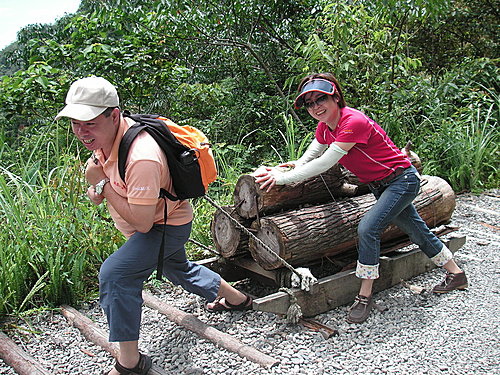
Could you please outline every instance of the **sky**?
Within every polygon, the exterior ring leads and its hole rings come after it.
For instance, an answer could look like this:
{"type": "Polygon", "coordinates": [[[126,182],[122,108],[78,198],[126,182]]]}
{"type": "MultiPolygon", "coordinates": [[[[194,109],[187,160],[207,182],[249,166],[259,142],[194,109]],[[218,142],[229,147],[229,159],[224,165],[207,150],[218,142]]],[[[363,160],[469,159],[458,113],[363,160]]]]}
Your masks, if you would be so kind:
{"type": "Polygon", "coordinates": [[[70,14],[76,12],[81,0],[0,0],[0,50],[1,50],[16,40],[16,36],[18,31],[25,26],[36,23],[51,24],[66,13],[70,14]]]}

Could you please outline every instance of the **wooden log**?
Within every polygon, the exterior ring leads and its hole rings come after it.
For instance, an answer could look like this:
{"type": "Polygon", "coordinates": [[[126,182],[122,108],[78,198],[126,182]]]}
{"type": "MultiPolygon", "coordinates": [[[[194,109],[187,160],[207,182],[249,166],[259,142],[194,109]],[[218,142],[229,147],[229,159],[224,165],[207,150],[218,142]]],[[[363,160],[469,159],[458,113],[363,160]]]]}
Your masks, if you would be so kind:
{"type": "MultiPolygon", "coordinates": [[[[255,183],[254,175],[242,175],[235,186],[234,195],[234,203],[240,216],[244,218],[253,218],[278,212],[285,209],[296,208],[301,205],[325,203],[339,197],[352,197],[366,194],[370,192],[367,184],[361,183],[357,177],[349,171],[338,164],[323,174],[298,183],[281,186],[277,186],[268,192],[261,190],[259,185],[255,183]]],[[[411,141],[401,151],[409,156],[410,160],[421,174],[422,164],[418,155],[411,150],[411,141]]]]}
{"type": "MultiPolygon", "coordinates": [[[[357,238],[357,227],[361,218],[375,203],[375,199],[371,194],[339,201],[268,216],[261,218],[259,222],[259,229],[256,236],[271,248],[277,254],[293,266],[301,265],[326,256],[333,256],[355,249],[357,238]]],[[[455,207],[455,194],[449,185],[442,178],[431,176],[425,176],[427,182],[423,185],[419,194],[413,202],[423,220],[432,228],[449,220],[455,207]]],[[[282,267],[281,262],[255,241],[250,238],[250,252],[255,261],[264,269],[269,270],[282,267]]],[[[406,235],[396,227],[391,224],[382,234],[381,238],[382,242],[406,235]]]]}
{"type": "Polygon", "coordinates": [[[50,375],[51,373],[40,365],[35,359],[23,350],[11,339],[4,333],[0,331],[0,356],[7,365],[12,367],[18,375],[50,375]]]}
{"type": "MultiPolygon", "coordinates": [[[[227,258],[243,254],[248,253],[248,235],[238,228],[236,226],[226,214],[217,209],[213,217],[211,224],[211,228],[212,238],[216,248],[221,256],[227,258]]],[[[246,219],[243,218],[236,213],[234,206],[223,206],[222,209],[232,217],[232,218],[245,227],[250,228],[252,220],[246,219]]]]}
{"type": "Polygon", "coordinates": [[[219,346],[231,351],[251,361],[259,364],[265,367],[271,367],[279,363],[279,361],[259,351],[253,347],[246,345],[228,334],[227,334],[207,325],[193,315],[179,310],[172,306],[165,303],[147,292],[143,291],[143,298],[146,305],[157,310],[161,313],[167,316],[168,319],[181,326],[213,342],[219,346]]]}
{"type": "Polygon", "coordinates": [[[260,189],[260,185],[256,183],[254,175],[242,175],[237,182],[234,191],[234,203],[240,216],[244,218],[252,218],[277,212],[283,209],[287,209],[305,204],[317,204],[333,200],[332,196],[337,197],[355,196],[357,187],[346,182],[345,172],[337,165],[321,175],[313,177],[302,182],[286,185],[276,186],[268,192],[260,189]]]}
{"type": "MultiPolygon", "coordinates": [[[[117,358],[119,354],[119,346],[115,343],[110,343],[107,339],[107,333],[99,327],[87,317],[72,307],[64,304],[61,308],[61,312],[66,319],[74,326],[78,328],[86,339],[101,347],[108,352],[115,358],[117,358]]],[[[150,375],[167,375],[167,371],[154,364],[148,373],[150,375]]]]}

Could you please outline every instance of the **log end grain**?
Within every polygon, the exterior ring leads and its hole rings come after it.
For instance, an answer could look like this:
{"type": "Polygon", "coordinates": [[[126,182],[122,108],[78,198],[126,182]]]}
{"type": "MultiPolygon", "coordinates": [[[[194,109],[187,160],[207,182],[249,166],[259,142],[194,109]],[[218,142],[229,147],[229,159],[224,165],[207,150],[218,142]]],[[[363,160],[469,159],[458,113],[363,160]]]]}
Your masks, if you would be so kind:
{"type": "Polygon", "coordinates": [[[257,216],[259,210],[259,206],[260,197],[262,193],[258,186],[255,182],[255,178],[250,175],[242,175],[238,180],[235,187],[234,192],[234,203],[237,208],[237,212],[241,217],[246,218],[252,218],[257,216]]]}
{"type": "Polygon", "coordinates": [[[267,245],[267,249],[255,240],[250,237],[249,245],[249,249],[253,259],[265,270],[272,270],[283,266],[282,262],[276,255],[280,254],[283,244],[280,240],[280,232],[278,228],[271,224],[269,225],[264,224],[259,230],[256,235],[257,238],[267,245]]]}
{"type": "Polygon", "coordinates": [[[234,222],[235,221],[245,227],[250,227],[251,222],[240,217],[234,212],[234,206],[225,206],[220,208],[225,211],[223,212],[219,209],[216,210],[211,225],[211,231],[214,244],[219,253],[225,258],[234,256],[247,251],[248,245],[248,235],[244,233],[241,229],[237,228],[234,222]]]}

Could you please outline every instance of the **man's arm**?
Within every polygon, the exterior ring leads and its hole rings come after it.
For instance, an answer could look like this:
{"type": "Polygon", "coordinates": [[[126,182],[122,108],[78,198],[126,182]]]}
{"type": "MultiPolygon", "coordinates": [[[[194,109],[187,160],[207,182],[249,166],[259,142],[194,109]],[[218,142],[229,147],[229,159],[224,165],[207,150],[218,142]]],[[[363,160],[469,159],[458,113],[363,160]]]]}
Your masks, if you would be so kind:
{"type": "Polygon", "coordinates": [[[156,211],[156,205],[137,205],[128,203],[127,199],[121,196],[108,184],[105,184],[102,195],[107,201],[127,223],[139,232],[146,233],[150,231],[153,225],[156,211]]]}
{"type": "MultiPolygon", "coordinates": [[[[139,232],[146,233],[153,227],[156,210],[156,204],[150,205],[142,205],[130,204],[127,199],[121,196],[107,183],[105,185],[101,195],[95,193],[94,187],[90,187],[87,193],[92,202],[99,205],[105,197],[108,202],[126,222],[139,232]]],[[[87,181],[94,186],[100,181],[106,177],[102,168],[102,166],[89,159],[85,174],[87,181]]]]}

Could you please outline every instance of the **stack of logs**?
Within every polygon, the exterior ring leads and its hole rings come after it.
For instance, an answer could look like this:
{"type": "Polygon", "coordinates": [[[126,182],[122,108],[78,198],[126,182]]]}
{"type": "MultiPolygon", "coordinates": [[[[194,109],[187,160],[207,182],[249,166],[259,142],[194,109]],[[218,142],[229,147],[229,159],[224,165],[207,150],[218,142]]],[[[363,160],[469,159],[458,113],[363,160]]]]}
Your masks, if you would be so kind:
{"type": "MultiPolygon", "coordinates": [[[[253,260],[265,270],[275,270],[283,266],[280,260],[272,254],[276,253],[294,267],[310,264],[324,257],[331,257],[356,251],[357,227],[361,218],[375,204],[375,199],[368,188],[342,167],[337,165],[325,173],[302,182],[284,186],[276,186],[268,192],[262,191],[252,175],[242,175],[237,182],[234,192],[234,205],[222,207],[232,219],[219,210],[215,212],[211,227],[214,244],[223,257],[230,258],[251,254],[253,260]],[[244,226],[271,249],[272,253],[235,226],[233,219],[244,226]]],[[[423,220],[432,228],[449,221],[455,207],[455,195],[452,189],[443,179],[433,176],[423,176],[421,191],[413,202],[423,220]]],[[[400,238],[405,238],[405,234],[391,224],[382,235],[382,243],[400,238]]],[[[408,147],[404,149],[415,167],[421,172],[422,166],[418,157],[408,147]]]]}

